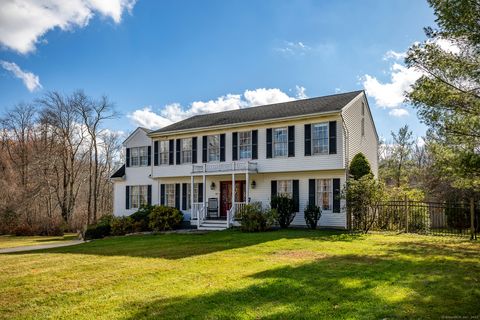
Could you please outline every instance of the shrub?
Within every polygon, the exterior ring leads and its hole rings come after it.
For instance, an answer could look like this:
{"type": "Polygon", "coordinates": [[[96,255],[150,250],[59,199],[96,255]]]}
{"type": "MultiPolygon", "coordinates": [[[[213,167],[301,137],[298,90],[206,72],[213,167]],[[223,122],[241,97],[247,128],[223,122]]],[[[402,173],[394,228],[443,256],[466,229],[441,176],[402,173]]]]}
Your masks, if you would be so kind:
{"type": "Polygon", "coordinates": [[[349,171],[355,180],[359,180],[360,178],[364,176],[372,173],[371,171],[371,167],[367,159],[363,153],[357,153],[353,158],[350,164],[349,171]]]}
{"type": "Polygon", "coordinates": [[[31,236],[35,235],[35,230],[30,226],[26,224],[22,224],[14,228],[14,232],[13,232],[15,236],[31,236]]]}
{"type": "Polygon", "coordinates": [[[152,210],[156,207],[148,204],[145,204],[140,207],[136,212],[131,215],[130,214],[130,218],[133,220],[134,231],[137,232],[143,231],[147,231],[151,230],[149,226],[149,216],[152,211],[152,210]]]}
{"type": "Polygon", "coordinates": [[[321,208],[314,204],[308,204],[305,209],[304,211],[304,215],[305,221],[308,227],[312,229],[316,229],[319,220],[321,216],[321,208]]]}
{"type": "Polygon", "coordinates": [[[132,217],[116,217],[118,218],[114,218],[111,222],[111,234],[117,236],[123,235],[134,232],[134,223],[133,219],[130,218],[132,217]]]}
{"type": "Polygon", "coordinates": [[[276,217],[276,210],[273,209],[265,210],[262,209],[261,203],[255,203],[253,204],[247,204],[240,210],[239,214],[241,217],[241,230],[245,232],[259,232],[268,230],[272,226],[275,221],[276,217]]]}
{"type": "Polygon", "coordinates": [[[295,205],[293,199],[285,195],[278,195],[272,197],[271,202],[271,208],[275,209],[277,213],[277,220],[281,228],[286,228],[290,225],[293,220],[295,216],[295,205]]]}
{"type": "Polygon", "coordinates": [[[183,220],[183,215],[180,210],[171,207],[161,206],[156,206],[152,211],[149,216],[149,227],[153,230],[157,231],[170,230],[177,228],[183,220]]]}
{"type": "Polygon", "coordinates": [[[108,224],[95,224],[97,225],[92,225],[88,226],[84,236],[85,240],[96,239],[100,239],[110,235],[111,231],[111,226],[108,224]]]}

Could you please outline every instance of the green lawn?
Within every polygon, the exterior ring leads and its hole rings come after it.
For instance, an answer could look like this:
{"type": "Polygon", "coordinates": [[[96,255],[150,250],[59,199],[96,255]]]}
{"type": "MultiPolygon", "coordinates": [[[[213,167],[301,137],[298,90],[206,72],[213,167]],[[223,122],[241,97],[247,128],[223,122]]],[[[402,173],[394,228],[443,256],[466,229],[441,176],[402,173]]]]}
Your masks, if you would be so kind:
{"type": "Polygon", "coordinates": [[[149,318],[154,319],[183,318],[216,319],[220,318],[245,319],[363,318],[367,319],[398,318],[433,318],[467,316],[480,316],[480,244],[452,238],[406,235],[349,235],[336,232],[297,230],[287,230],[253,234],[230,231],[201,234],[176,234],[111,238],[74,246],[20,254],[0,255],[0,318],[77,319],[128,319],[149,318]]]}
{"type": "Polygon", "coordinates": [[[22,246],[30,246],[47,244],[58,243],[78,239],[78,235],[74,234],[66,234],[63,236],[20,236],[0,235],[0,249],[7,248],[22,246]]]}

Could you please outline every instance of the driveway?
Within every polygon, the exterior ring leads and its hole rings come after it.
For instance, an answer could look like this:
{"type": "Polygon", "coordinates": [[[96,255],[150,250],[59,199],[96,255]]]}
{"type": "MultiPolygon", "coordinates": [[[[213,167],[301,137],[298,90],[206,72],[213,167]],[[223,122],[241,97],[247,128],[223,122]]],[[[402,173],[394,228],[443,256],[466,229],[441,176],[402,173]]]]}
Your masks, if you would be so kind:
{"type": "Polygon", "coordinates": [[[8,248],[0,249],[0,254],[5,253],[25,252],[28,251],[38,250],[54,248],[69,246],[80,244],[86,242],[82,240],[73,240],[71,241],[65,242],[40,245],[27,246],[23,246],[8,248]]]}

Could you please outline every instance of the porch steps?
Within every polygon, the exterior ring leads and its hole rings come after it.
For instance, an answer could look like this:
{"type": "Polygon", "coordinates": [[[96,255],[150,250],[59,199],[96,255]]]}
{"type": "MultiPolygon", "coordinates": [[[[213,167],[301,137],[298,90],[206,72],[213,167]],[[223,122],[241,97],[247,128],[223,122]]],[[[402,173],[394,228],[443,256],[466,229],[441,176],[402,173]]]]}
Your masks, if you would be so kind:
{"type": "Polygon", "coordinates": [[[198,230],[205,230],[216,231],[223,230],[227,229],[227,222],[224,220],[204,220],[198,228],[198,230]]]}

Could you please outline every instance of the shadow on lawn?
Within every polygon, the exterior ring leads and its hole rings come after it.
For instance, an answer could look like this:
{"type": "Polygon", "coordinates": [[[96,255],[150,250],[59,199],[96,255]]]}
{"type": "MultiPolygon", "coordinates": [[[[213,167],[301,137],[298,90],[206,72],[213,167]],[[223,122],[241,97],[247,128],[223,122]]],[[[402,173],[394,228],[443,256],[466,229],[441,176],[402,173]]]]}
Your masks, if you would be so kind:
{"type": "Polygon", "coordinates": [[[327,241],[350,241],[363,238],[361,234],[351,234],[339,231],[309,230],[300,230],[290,229],[259,233],[245,233],[235,230],[197,234],[164,234],[139,236],[117,237],[108,238],[74,246],[11,254],[44,253],[57,253],[80,254],[111,256],[124,256],[154,258],[179,259],[257,245],[263,243],[284,239],[305,239],[327,241]]]}
{"type": "Polygon", "coordinates": [[[386,255],[380,256],[346,255],[342,256],[331,256],[298,266],[287,266],[269,270],[251,275],[248,279],[257,282],[242,289],[225,289],[193,297],[179,297],[172,299],[159,299],[153,302],[136,301],[122,307],[130,310],[135,309],[139,311],[129,319],[145,318],[149,319],[176,318],[226,319],[249,318],[275,319],[362,318],[372,319],[387,318],[429,318],[438,319],[443,316],[468,317],[480,316],[480,287],[480,264],[476,262],[436,258],[441,252],[432,253],[421,251],[411,251],[408,259],[402,258],[405,242],[396,247],[392,246],[386,255]]]}

